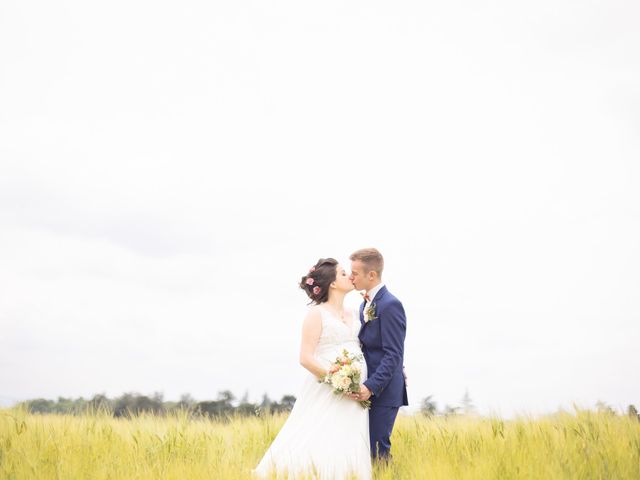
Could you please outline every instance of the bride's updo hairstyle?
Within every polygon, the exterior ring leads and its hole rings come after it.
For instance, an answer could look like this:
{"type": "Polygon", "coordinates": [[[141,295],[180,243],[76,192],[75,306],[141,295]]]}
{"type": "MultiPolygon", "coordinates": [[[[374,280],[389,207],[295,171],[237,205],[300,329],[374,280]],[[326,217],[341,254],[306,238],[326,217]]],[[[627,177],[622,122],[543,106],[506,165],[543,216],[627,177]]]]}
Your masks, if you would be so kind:
{"type": "Polygon", "coordinates": [[[300,288],[304,290],[314,304],[319,304],[328,300],[329,287],[331,283],[335,281],[337,276],[337,260],[330,258],[321,258],[309,271],[307,275],[303,276],[299,284],[300,288]]]}

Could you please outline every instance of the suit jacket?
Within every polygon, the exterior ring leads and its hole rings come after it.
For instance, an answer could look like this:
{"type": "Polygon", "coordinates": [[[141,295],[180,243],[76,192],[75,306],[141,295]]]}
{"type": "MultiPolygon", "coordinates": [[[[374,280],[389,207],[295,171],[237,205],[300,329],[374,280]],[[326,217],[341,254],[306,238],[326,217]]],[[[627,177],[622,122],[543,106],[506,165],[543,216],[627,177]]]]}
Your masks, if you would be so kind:
{"type": "Polygon", "coordinates": [[[406,334],[406,317],[402,303],[383,286],[377,293],[370,304],[374,306],[376,319],[364,322],[364,301],[360,308],[360,315],[361,327],[359,336],[368,371],[368,378],[363,384],[373,392],[372,402],[378,406],[400,407],[408,404],[407,391],[403,373],[404,355],[404,342],[406,334]]]}

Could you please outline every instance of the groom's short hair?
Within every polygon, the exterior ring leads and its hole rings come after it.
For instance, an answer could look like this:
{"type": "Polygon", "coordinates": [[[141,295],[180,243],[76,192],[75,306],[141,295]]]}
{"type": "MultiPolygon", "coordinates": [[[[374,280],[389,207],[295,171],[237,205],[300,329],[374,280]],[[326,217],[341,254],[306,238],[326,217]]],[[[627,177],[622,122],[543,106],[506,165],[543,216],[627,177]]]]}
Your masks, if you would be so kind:
{"type": "Polygon", "coordinates": [[[384,260],[382,255],[377,249],[373,248],[364,248],[366,249],[361,249],[351,254],[350,259],[352,261],[361,261],[364,265],[367,272],[372,271],[377,272],[378,276],[381,277],[384,266],[384,260]]]}

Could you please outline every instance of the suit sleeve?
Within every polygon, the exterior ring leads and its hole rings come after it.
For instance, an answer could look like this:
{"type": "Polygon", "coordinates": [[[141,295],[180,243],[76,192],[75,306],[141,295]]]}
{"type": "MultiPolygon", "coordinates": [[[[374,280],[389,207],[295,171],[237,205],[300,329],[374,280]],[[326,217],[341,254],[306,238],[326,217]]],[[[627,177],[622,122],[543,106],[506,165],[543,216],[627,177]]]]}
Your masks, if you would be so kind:
{"type": "Polygon", "coordinates": [[[384,320],[380,323],[383,357],[378,367],[364,383],[367,388],[373,392],[375,396],[379,396],[398,369],[402,362],[404,350],[404,342],[406,334],[406,318],[403,306],[399,301],[395,301],[387,306],[384,313],[384,320]]]}

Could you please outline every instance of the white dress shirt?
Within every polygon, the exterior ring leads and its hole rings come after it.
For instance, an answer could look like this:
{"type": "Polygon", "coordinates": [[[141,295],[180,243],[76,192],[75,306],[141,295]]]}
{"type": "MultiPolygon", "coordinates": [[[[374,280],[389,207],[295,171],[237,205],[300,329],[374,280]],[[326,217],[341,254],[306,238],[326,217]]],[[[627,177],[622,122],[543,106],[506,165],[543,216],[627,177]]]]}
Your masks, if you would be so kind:
{"type": "Polygon", "coordinates": [[[369,301],[365,301],[365,311],[367,310],[366,309],[373,300],[378,292],[383,286],[384,288],[384,283],[381,283],[374,287],[370,290],[366,292],[370,299],[369,301]]]}

